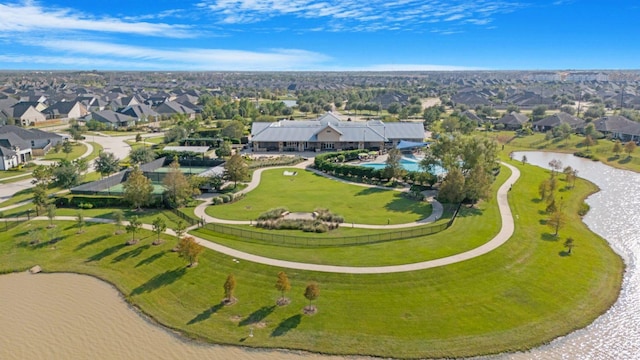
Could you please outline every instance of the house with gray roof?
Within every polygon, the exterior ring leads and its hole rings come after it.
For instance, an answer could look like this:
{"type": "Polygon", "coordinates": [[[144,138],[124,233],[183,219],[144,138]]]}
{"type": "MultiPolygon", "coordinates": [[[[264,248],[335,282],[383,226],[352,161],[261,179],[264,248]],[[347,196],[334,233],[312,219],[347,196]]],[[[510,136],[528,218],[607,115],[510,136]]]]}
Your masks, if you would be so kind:
{"type": "Polygon", "coordinates": [[[177,114],[180,115],[186,115],[190,119],[195,119],[196,111],[186,106],[174,101],[166,101],[156,107],[155,111],[159,114],[166,117],[170,117],[177,114]]]}
{"type": "Polygon", "coordinates": [[[560,126],[565,123],[569,125],[574,130],[581,126],[586,122],[582,119],[567,113],[563,112],[559,112],[544,118],[533,123],[534,130],[544,132],[560,126]]]}
{"type": "Polygon", "coordinates": [[[136,123],[144,123],[152,121],[156,121],[159,119],[160,115],[149,106],[145,104],[137,104],[135,105],[128,106],[122,109],[118,110],[119,113],[129,116],[136,119],[136,123]]]}
{"type": "MultiPolygon", "coordinates": [[[[606,116],[593,121],[594,126],[596,130],[610,137],[619,139],[623,141],[640,141],[640,123],[635,122],[619,115],[615,115],[611,116],[606,116]]],[[[583,125],[582,129],[584,129],[583,125]]]]}
{"type": "Polygon", "coordinates": [[[3,109],[2,111],[7,118],[13,118],[17,124],[18,122],[23,126],[28,126],[33,123],[36,123],[46,121],[45,115],[38,111],[32,103],[20,102],[14,105],[8,109],[3,109]]]}
{"type": "Polygon", "coordinates": [[[504,116],[495,123],[498,124],[502,124],[506,127],[504,128],[510,130],[514,130],[521,129],[530,119],[525,115],[514,111],[504,116]]]}
{"type": "Polygon", "coordinates": [[[85,105],[84,105],[79,101],[63,101],[55,103],[41,112],[50,119],[59,119],[63,120],[72,119],[77,119],[87,115],[88,111],[85,105]]]}
{"type": "Polygon", "coordinates": [[[63,141],[63,137],[54,133],[47,132],[37,129],[26,129],[12,125],[0,126],[0,151],[2,159],[0,166],[0,170],[5,170],[17,166],[22,163],[30,161],[33,156],[44,156],[48,150],[59,142],[63,141]]]}
{"type": "Polygon", "coordinates": [[[283,120],[276,122],[254,122],[251,131],[251,146],[254,151],[317,151],[322,151],[362,149],[382,149],[395,147],[401,140],[419,142],[424,141],[424,128],[421,122],[403,122],[385,123],[379,120],[359,121],[343,121],[331,113],[328,113],[316,120],[283,120]]]}
{"type": "Polygon", "coordinates": [[[95,111],[84,117],[84,121],[86,122],[94,120],[106,125],[106,127],[112,129],[116,129],[124,127],[134,126],[136,119],[130,116],[110,110],[103,110],[101,111],[95,111]]]}

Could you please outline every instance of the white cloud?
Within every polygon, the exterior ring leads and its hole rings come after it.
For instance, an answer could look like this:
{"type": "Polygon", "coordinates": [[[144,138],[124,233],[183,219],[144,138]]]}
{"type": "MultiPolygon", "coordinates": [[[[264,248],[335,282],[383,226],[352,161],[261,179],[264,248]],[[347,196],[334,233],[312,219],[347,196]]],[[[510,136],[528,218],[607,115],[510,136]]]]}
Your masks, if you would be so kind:
{"type": "Polygon", "coordinates": [[[29,1],[24,3],[0,4],[0,33],[32,32],[43,31],[83,31],[113,33],[119,33],[180,38],[193,37],[194,33],[189,31],[190,27],[185,25],[173,25],[162,23],[154,23],[105,17],[98,18],[69,9],[61,8],[44,8],[29,1]]]}
{"type": "MultiPolygon", "coordinates": [[[[53,51],[64,52],[66,58],[73,58],[69,54],[80,54],[85,58],[94,58],[124,64],[139,64],[131,67],[140,68],[160,68],[194,70],[287,70],[310,69],[331,59],[328,56],[314,52],[296,49],[271,49],[262,52],[254,51],[219,49],[175,48],[169,50],[93,41],[58,40],[38,43],[31,42],[31,44],[53,51]]],[[[82,61],[79,65],[85,65],[82,61]]]]}
{"type": "Polygon", "coordinates": [[[482,68],[461,66],[445,65],[421,64],[378,64],[370,66],[358,69],[358,70],[363,71],[459,71],[478,70],[482,70],[482,68]]]}
{"type": "Polygon", "coordinates": [[[405,30],[417,30],[424,31],[425,24],[444,21],[461,26],[474,26],[489,24],[497,14],[512,12],[527,5],[511,0],[454,0],[450,1],[432,0],[371,0],[367,1],[351,0],[204,0],[196,5],[207,10],[225,24],[245,24],[261,22],[278,17],[291,16],[304,19],[318,19],[326,22],[323,27],[335,31],[377,31],[398,28],[405,30]],[[349,26],[343,26],[345,21],[349,22],[349,26]]]}

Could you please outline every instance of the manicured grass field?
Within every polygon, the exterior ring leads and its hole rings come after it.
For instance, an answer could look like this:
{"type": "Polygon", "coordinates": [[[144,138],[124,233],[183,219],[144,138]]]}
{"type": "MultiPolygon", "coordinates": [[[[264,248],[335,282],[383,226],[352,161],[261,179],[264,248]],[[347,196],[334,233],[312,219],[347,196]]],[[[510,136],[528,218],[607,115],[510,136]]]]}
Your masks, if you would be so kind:
{"type": "MultiPolygon", "coordinates": [[[[59,222],[65,238],[56,244],[27,245],[30,229],[46,227],[46,222],[28,222],[0,235],[0,272],[23,270],[39,263],[46,271],[69,271],[92,274],[115,284],[129,301],[163,324],[204,340],[246,346],[301,349],[326,353],[377,355],[383,357],[421,358],[428,357],[458,357],[525,349],[540,344],[589,324],[615,301],[621,284],[623,262],[602,239],[589,231],[576,214],[577,208],[587,194],[596,190],[592,184],[579,180],[574,189],[563,192],[569,222],[556,240],[542,223],[546,217],[542,212],[545,205],[537,201],[537,186],[549,174],[537,167],[512,163],[522,169],[522,177],[509,194],[516,219],[515,235],[504,245],[488,254],[457,264],[416,272],[380,275],[351,275],[320,273],[285,269],[292,283],[291,304],[285,307],[274,306],[279,293],[274,287],[277,272],[283,269],[243,261],[236,263],[230,257],[210,251],[204,251],[197,268],[185,269],[185,262],[169,251],[175,244],[175,239],[157,247],[149,245],[154,237],[150,232],[143,232],[144,240],[133,246],[123,245],[130,235],[113,236],[114,225],[89,225],[85,234],[78,234],[73,222],[59,222]],[[320,311],[314,316],[303,315],[301,309],[308,303],[302,295],[307,282],[312,280],[320,283],[320,297],[315,303],[320,311]],[[223,297],[223,283],[230,272],[236,276],[238,302],[230,308],[218,305],[223,297]],[[562,243],[569,235],[577,241],[572,256],[566,256],[562,243]],[[249,326],[253,328],[254,338],[246,342],[249,326]]],[[[477,230],[459,221],[450,231],[460,227],[469,234],[477,230]]],[[[354,247],[352,257],[366,257],[354,247]]],[[[415,251],[407,245],[406,253],[415,251]]]]}
{"type": "Polygon", "coordinates": [[[501,223],[495,197],[498,187],[512,174],[508,168],[502,166],[502,170],[492,187],[491,201],[483,202],[472,208],[462,207],[453,227],[437,234],[398,241],[393,241],[367,245],[308,248],[291,247],[267,243],[261,244],[245,242],[240,239],[224,237],[205,229],[195,230],[193,234],[223,245],[250,253],[285,260],[319,264],[353,266],[372,266],[405,264],[441,258],[463,252],[477,247],[486,242],[498,233],[501,223]]]}
{"type": "Polygon", "coordinates": [[[248,193],[245,198],[232,204],[212,206],[207,208],[207,214],[216,218],[240,220],[251,220],[270,209],[278,207],[285,207],[292,212],[312,212],[318,208],[326,208],[335,214],[344,216],[346,223],[379,224],[393,224],[413,222],[428,217],[432,210],[430,204],[423,202],[416,202],[405,197],[398,191],[369,188],[341,183],[301,169],[290,168],[264,171],[258,188],[248,193]],[[283,176],[285,170],[298,172],[296,176],[283,176]]]}
{"type": "Polygon", "coordinates": [[[42,159],[45,160],[67,160],[71,161],[76,159],[82,155],[87,151],[87,147],[84,144],[72,142],[72,151],[68,155],[62,151],[56,153],[52,150],[47,153],[42,159]]]}

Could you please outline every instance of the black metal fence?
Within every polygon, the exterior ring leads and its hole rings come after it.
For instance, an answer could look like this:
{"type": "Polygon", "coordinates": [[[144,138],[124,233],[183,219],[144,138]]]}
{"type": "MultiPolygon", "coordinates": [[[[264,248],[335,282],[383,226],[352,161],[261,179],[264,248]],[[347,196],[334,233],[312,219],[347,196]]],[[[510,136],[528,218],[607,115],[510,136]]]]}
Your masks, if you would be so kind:
{"type": "Polygon", "coordinates": [[[411,228],[401,229],[391,232],[384,232],[366,235],[339,237],[298,236],[264,231],[264,232],[216,223],[206,223],[203,228],[217,233],[232,236],[242,241],[256,243],[265,243],[298,247],[319,247],[346,246],[371,244],[412,238],[434,234],[442,231],[450,227],[453,223],[459,211],[460,207],[459,205],[454,212],[452,217],[448,222],[436,225],[426,226],[420,226],[411,228]]]}
{"type": "Polygon", "coordinates": [[[170,211],[183,220],[188,224],[192,226],[192,225],[201,224],[201,221],[188,216],[188,215],[182,212],[177,209],[169,209],[170,211]]]}

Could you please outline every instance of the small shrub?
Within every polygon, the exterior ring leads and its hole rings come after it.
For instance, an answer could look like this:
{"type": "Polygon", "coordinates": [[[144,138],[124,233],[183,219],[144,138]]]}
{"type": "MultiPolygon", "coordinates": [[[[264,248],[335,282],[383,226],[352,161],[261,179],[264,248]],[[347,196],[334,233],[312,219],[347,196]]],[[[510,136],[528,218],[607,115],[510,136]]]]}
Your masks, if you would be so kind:
{"type": "Polygon", "coordinates": [[[218,205],[223,204],[223,199],[219,196],[214,198],[213,199],[213,203],[214,205],[218,205]]]}
{"type": "Polygon", "coordinates": [[[590,206],[586,203],[583,202],[580,206],[578,210],[578,214],[581,216],[585,216],[588,212],[590,210],[590,206]]]}

